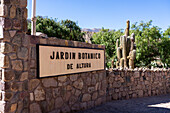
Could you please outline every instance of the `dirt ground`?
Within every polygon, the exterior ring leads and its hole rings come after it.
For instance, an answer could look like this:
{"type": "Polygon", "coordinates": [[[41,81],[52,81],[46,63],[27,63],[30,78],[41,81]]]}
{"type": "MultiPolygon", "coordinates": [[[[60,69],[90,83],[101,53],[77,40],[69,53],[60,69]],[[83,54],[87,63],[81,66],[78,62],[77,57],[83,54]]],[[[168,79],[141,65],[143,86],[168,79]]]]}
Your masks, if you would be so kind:
{"type": "Polygon", "coordinates": [[[148,97],[138,98],[126,100],[122,100],[112,101],[101,105],[84,111],[78,112],[81,113],[170,113],[170,94],[167,95],[157,96],[148,97]]]}

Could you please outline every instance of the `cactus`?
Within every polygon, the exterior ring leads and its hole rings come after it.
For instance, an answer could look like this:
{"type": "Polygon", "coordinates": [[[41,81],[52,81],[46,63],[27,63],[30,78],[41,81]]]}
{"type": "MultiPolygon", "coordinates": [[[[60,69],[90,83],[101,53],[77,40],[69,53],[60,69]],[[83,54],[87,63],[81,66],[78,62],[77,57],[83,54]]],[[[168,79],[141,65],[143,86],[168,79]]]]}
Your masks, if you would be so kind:
{"type": "Polygon", "coordinates": [[[125,33],[125,35],[120,37],[120,45],[118,39],[117,39],[116,43],[117,57],[116,68],[127,68],[134,69],[134,61],[136,56],[135,43],[134,44],[135,40],[135,35],[133,32],[130,37],[129,35],[129,25],[130,21],[128,19],[127,23],[127,27],[125,33]]]}

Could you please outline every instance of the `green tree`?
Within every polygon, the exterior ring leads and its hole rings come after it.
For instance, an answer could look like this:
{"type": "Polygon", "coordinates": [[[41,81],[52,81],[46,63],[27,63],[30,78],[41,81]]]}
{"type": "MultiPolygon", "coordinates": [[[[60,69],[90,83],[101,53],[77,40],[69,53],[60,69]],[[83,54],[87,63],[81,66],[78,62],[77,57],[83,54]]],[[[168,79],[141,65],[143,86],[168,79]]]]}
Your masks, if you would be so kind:
{"type": "Polygon", "coordinates": [[[137,52],[136,56],[136,60],[135,64],[138,66],[151,67],[151,65],[152,61],[156,60],[159,56],[159,52],[158,49],[159,43],[162,37],[161,28],[160,28],[156,26],[152,26],[152,21],[150,21],[146,23],[143,22],[139,23],[139,25],[136,23],[132,25],[131,30],[132,28],[131,32],[135,33],[136,50],[137,52]]]}
{"type": "Polygon", "coordinates": [[[170,27],[163,33],[163,37],[160,41],[158,45],[159,49],[160,57],[161,62],[162,62],[164,67],[170,67],[170,27]]]}
{"type": "MultiPolygon", "coordinates": [[[[83,34],[82,32],[81,34],[81,30],[79,26],[74,22],[70,20],[62,20],[61,22],[57,22],[57,20],[56,19],[52,19],[45,17],[38,16],[37,19],[36,26],[36,30],[37,32],[41,32],[47,34],[47,36],[51,37],[55,37],[63,39],[78,41],[83,41],[84,43],[83,34]]],[[[32,23],[28,22],[28,34],[32,33],[31,32],[31,24],[32,23]]]]}
{"type": "Polygon", "coordinates": [[[106,29],[102,28],[98,33],[94,33],[92,37],[92,43],[97,44],[101,44],[105,45],[106,49],[105,48],[106,52],[106,59],[107,65],[106,65],[108,68],[112,66],[111,65],[112,60],[116,58],[116,49],[115,51],[116,44],[116,40],[123,34],[122,30],[118,30],[118,31],[113,30],[109,31],[109,29],[106,29]]]}

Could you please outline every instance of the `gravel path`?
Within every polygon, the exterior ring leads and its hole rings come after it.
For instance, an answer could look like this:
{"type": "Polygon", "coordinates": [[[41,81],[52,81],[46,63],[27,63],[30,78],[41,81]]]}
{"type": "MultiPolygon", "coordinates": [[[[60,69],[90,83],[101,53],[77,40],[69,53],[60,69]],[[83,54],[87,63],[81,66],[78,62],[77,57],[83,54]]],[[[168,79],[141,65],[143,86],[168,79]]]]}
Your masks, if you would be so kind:
{"type": "Polygon", "coordinates": [[[159,96],[146,97],[133,99],[126,100],[122,100],[112,101],[107,103],[90,109],[84,111],[78,112],[81,113],[170,113],[170,94],[167,95],[159,96]]]}

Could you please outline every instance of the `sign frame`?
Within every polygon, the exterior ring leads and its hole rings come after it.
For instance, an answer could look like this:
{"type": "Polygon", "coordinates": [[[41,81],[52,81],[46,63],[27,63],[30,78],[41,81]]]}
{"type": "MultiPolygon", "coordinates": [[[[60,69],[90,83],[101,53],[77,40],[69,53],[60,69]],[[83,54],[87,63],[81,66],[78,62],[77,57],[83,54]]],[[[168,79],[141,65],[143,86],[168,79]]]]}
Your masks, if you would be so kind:
{"type": "Polygon", "coordinates": [[[37,67],[36,65],[37,70],[36,68],[37,72],[37,77],[38,79],[45,78],[56,77],[60,76],[71,75],[81,73],[79,74],[84,73],[96,71],[102,71],[106,70],[105,59],[105,49],[103,48],[97,48],[83,47],[68,46],[61,45],[57,45],[43,44],[36,44],[36,59],[37,67]],[[86,71],[80,72],[71,73],[58,75],[51,75],[43,77],[40,77],[40,65],[39,50],[39,46],[44,46],[59,47],[73,48],[88,49],[99,50],[103,50],[104,52],[104,68],[99,70],[86,71]]]}

